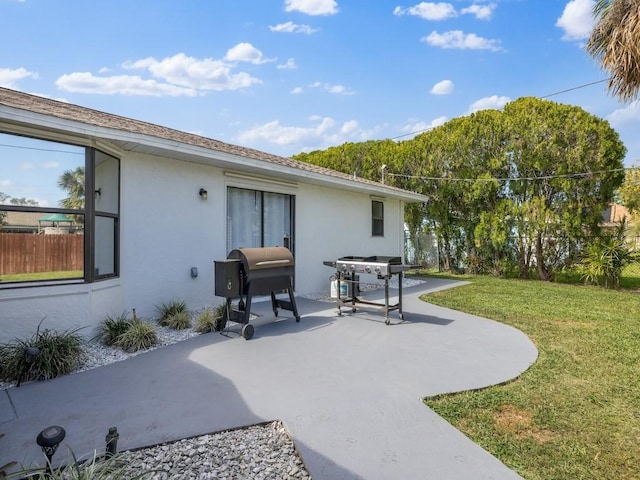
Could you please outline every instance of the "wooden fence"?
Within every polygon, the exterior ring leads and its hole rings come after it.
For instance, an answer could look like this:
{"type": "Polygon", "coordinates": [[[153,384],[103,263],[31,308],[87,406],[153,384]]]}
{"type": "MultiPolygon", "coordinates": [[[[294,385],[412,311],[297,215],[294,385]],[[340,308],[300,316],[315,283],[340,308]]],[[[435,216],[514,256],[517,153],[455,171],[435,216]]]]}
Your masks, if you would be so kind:
{"type": "Polygon", "coordinates": [[[0,274],[11,274],[53,272],[76,270],[83,270],[84,260],[84,235],[67,234],[53,235],[47,235],[12,233],[0,233],[0,274]]]}

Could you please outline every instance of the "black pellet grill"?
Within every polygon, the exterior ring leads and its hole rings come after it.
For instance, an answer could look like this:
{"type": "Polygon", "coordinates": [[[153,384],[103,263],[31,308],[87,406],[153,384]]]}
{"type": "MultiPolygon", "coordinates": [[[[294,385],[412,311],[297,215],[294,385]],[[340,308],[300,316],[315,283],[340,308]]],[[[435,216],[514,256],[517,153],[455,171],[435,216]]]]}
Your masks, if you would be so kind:
{"type": "Polygon", "coordinates": [[[270,295],[273,311],[276,317],[279,309],[292,311],[298,323],[300,319],[293,293],[293,283],[295,262],[291,251],[285,247],[265,247],[261,248],[242,248],[231,251],[226,260],[215,261],[215,295],[226,299],[225,310],[223,316],[216,326],[216,330],[223,330],[229,320],[243,325],[241,335],[248,340],[254,335],[254,327],[249,323],[251,310],[252,298],[256,296],[270,295]],[[288,294],[288,299],[278,298],[276,294],[283,293],[288,294]],[[237,308],[232,305],[233,299],[239,299],[237,308]]]}

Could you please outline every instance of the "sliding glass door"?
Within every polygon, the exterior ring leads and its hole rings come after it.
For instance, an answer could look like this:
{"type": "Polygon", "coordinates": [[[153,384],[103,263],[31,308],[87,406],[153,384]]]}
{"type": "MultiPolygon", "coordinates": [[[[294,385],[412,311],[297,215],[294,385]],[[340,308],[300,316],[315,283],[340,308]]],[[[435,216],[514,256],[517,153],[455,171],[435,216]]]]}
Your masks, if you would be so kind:
{"type": "Polygon", "coordinates": [[[236,248],[253,247],[285,246],[293,251],[294,245],[294,232],[293,225],[295,197],[291,195],[230,187],[227,191],[227,253],[236,248]]]}

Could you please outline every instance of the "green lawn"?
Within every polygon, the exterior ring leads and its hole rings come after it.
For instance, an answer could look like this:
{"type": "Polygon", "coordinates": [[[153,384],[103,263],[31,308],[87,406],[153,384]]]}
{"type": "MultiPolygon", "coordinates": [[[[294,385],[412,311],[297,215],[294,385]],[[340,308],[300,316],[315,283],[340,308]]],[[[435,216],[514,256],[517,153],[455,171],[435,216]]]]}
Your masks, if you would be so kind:
{"type": "Polygon", "coordinates": [[[600,288],[541,282],[464,276],[473,284],[425,296],[424,301],[493,319],[517,327],[531,338],[539,350],[538,361],[517,380],[502,386],[426,399],[425,403],[476,442],[528,480],[567,479],[640,479],[640,294],[629,291],[613,291],[600,288]]]}
{"type": "Polygon", "coordinates": [[[0,276],[0,283],[11,282],[42,281],[75,278],[82,278],[83,274],[83,270],[78,270],[76,271],[45,272],[26,274],[8,274],[0,276]]]}

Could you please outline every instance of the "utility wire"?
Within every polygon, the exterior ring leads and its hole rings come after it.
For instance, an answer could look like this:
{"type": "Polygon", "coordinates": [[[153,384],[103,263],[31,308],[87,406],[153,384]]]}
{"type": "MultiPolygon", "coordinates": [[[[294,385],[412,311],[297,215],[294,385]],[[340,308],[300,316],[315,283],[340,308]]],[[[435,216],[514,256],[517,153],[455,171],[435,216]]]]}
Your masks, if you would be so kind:
{"type": "Polygon", "coordinates": [[[386,176],[414,179],[440,181],[467,182],[472,182],[515,181],[530,181],[563,178],[581,178],[601,174],[614,173],[633,169],[631,168],[621,168],[617,169],[605,170],[589,172],[565,174],[540,176],[526,177],[485,178],[459,178],[437,177],[417,176],[400,174],[396,174],[385,172],[386,176]]]}

